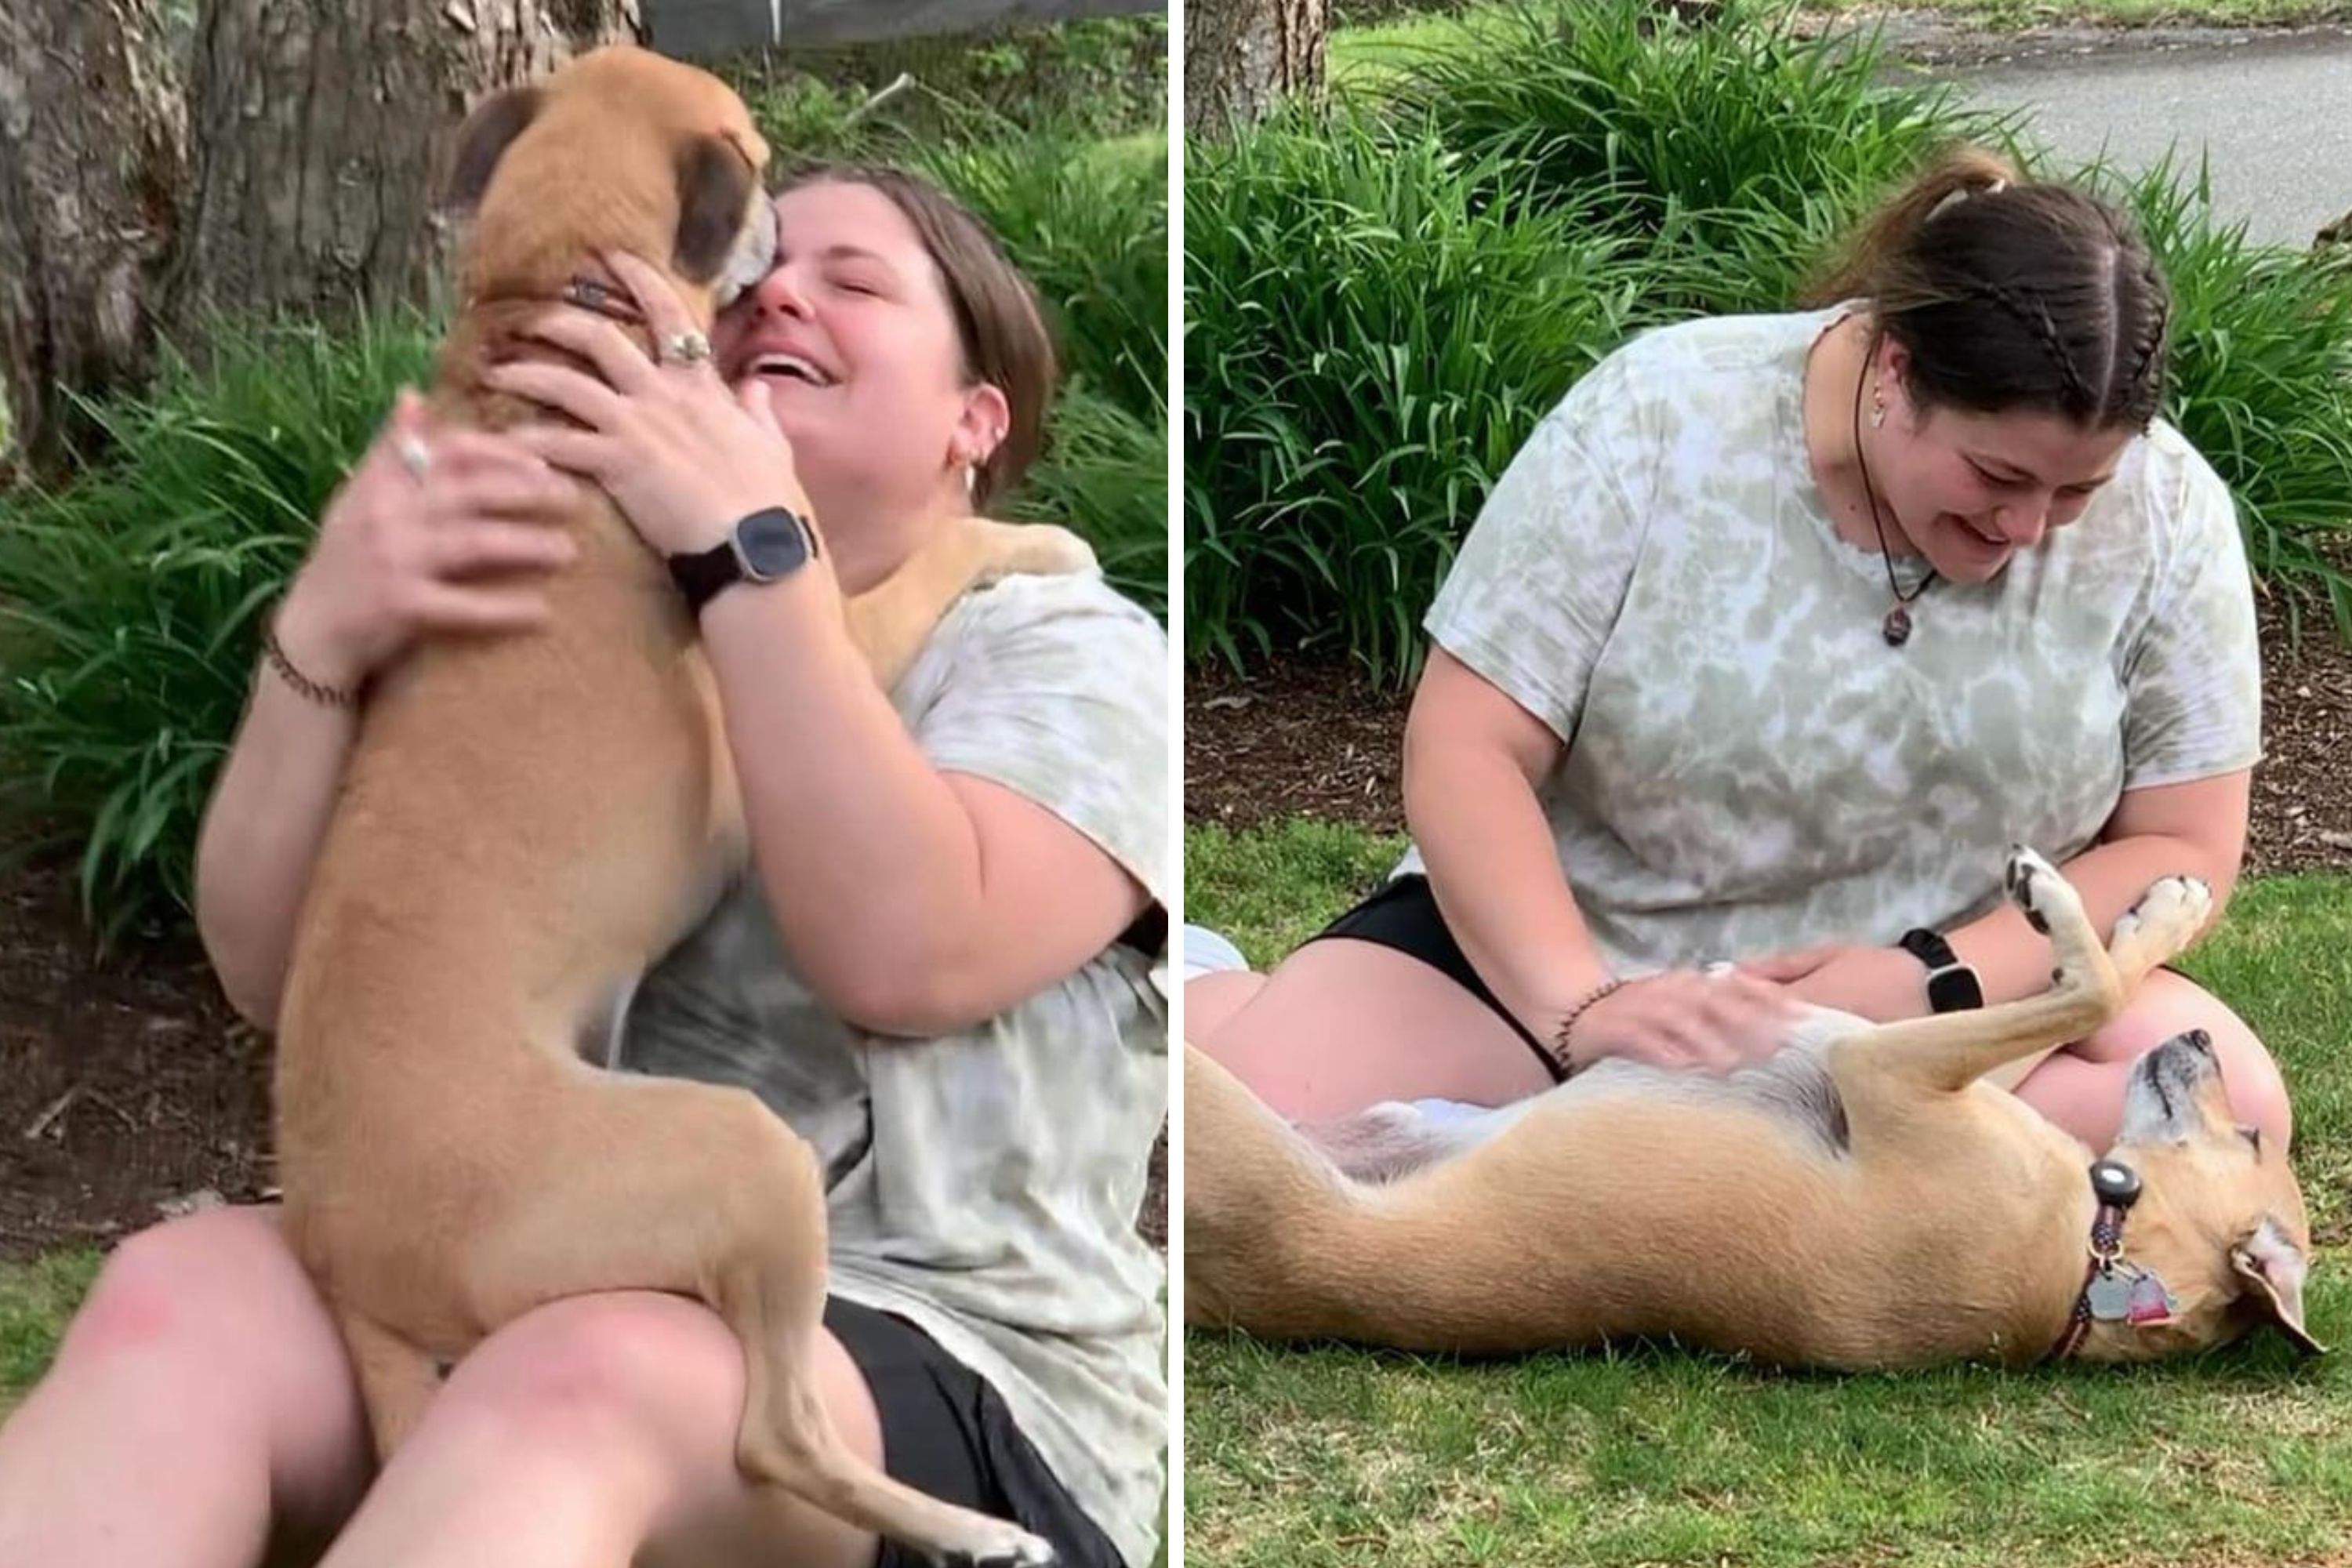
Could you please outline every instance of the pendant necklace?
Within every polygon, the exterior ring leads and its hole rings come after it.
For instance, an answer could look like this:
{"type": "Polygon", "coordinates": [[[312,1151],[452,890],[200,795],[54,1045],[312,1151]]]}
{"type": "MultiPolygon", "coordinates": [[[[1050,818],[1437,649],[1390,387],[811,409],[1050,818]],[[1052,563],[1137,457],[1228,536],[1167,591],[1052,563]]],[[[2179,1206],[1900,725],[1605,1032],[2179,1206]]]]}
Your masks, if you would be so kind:
{"type": "MultiPolygon", "coordinates": [[[[1913,623],[1908,607],[1937,580],[1937,573],[1933,567],[1913,590],[1906,594],[1901,588],[1894,568],[1875,491],[1861,437],[1861,413],[1864,384],[1869,374],[1869,358],[1867,354],[1857,379],[1853,410],[1853,437],[1869,508],[1894,603],[1882,622],[1882,635],[1889,647],[1901,648],[1912,636],[1913,623]]],[[[1882,405],[1874,423],[1885,417],[1882,405]]]]}

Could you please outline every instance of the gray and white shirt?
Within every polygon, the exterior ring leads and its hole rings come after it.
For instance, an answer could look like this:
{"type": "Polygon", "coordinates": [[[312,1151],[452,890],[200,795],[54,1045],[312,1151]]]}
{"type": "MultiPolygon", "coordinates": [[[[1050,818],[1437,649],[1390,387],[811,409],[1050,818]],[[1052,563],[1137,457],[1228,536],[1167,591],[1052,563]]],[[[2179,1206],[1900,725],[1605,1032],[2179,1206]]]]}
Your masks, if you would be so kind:
{"type": "MultiPolygon", "coordinates": [[[[1150,1563],[1158,1535],[1166,1429],[1162,1260],[1135,1232],[1149,1152],[1168,1106],[1166,1006],[1151,972],[1160,957],[1116,945],[1063,982],[966,1032],[926,1041],[875,1038],[842,1020],[810,992],[782,946],[756,879],[743,878],[703,926],[648,975],[631,1006],[620,1054],[625,1068],[751,1088],[818,1152],[827,1173],[833,1292],[909,1319],[998,1389],[1030,1441],[1131,1564],[1150,1563]]],[[[989,779],[1048,809],[1101,847],[1164,906],[1170,896],[1168,640],[1151,616],[1089,574],[1009,578],[957,602],[891,696],[899,713],[935,767],[989,779]]]]}
{"type": "MultiPolygon", "coordinates": [[[[1645,334],[1603,361],[1543,420],[1494,489],[1423,623],[1437,644],[1545,722],[1567,748],[1538,792],[1572,889],[1607,960],[1633,972],[1834,942],[1888,942],[1909,926],[1951,927],[1993,907],[2007,846],[2021,841],[2062,862],[2092,844],[2126,791],[2246,769],[2259,755],[2260,665],[2249,573],[2227,488],[2175,429],[2158,422],[2083,512],[1979,585],[1937,582],[1910,607],[1916,631],[1899,650],[1880,631],[1892,600],[1882,558],[1838,536],[1811,476],[1801,422],[1805,358],[1833,311],[1696,321],[1645,334]]],[[[1916,560],[1900,565],[1906,588],[1922,575],[1916,560]]]]}

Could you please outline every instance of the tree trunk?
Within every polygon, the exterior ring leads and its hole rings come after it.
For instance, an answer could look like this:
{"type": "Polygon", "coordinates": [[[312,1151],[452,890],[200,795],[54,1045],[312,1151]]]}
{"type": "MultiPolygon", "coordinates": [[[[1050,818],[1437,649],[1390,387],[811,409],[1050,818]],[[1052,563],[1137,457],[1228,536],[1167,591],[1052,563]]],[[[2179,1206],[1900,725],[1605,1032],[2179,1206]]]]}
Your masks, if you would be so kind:
{"type": "Polygon", "coordinates": [[[486,91],[542,75],[583,49],[637,36],[638,0],[206,0],[189,89],[193,171],[165,302],[166,327],[182,339],[200,331],[206,314],[257,315],[289,312],[340,322],[362,307],[429,302],[445,274],[449,237],[436,215],[446,148],[469,105],[486,91]]]}
{"type": "Polygon", "coordinates": [[[182,178],[184,133],[179,97],[156,0],[0,0],[0,482],[19,469],[44,470],[57,460],[68,426],[66,392],[99,393],[144,378],[152,353],[152,287],[172,233],[174,197],[182,178]]]}
{"type": "Polygon", "coordinates": [[[1328,0],[1189,0],[1184,8],[1184,83],[1186,128],[1192,133],[1215,135],[1261,118],[1286,95],[1321,90],[1328,26],[1328,0]]]}

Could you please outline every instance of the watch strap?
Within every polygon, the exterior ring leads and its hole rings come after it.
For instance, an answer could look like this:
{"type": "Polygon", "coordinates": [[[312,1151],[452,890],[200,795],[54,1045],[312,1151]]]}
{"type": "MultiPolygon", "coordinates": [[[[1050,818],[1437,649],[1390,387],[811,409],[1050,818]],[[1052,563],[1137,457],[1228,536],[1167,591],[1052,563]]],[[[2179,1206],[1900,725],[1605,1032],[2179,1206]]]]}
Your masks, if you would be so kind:
{"type": "Polygon", "coordinates": [[[746,569],[741,537],[743,529],[751,520],[780,512],[798,530],[803,542],[803,561],[814,560],[819,555],[818,537],[805,518],[787,507],[763,508],[738,519],[719,542],[706,551],[675,553],[667,557],[667,567],[691,614],[697,615],[717,594],[731,584],[755,576],[746,569]]]}
{"type": "Polygon", "coordinates": [[[1979,1008],[1984,1005],[1981,983],[1974,969],[1962,962],[1943,934],[1926,928],[1915,928],[1899,938],[1898,945],[1921,962],[1927,970],[1927,992],[1932,1011],[1939,1014],[1979,1008]]]}

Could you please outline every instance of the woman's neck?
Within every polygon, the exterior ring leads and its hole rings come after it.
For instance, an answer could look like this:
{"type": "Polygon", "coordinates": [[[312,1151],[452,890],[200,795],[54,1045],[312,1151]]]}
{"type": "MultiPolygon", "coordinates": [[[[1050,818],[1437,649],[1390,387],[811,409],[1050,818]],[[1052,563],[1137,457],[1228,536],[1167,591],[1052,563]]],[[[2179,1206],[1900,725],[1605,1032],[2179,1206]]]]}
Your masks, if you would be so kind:
{"type": "Polygon", "coordinates": [[[891,575],[941,527],[966,510],[961,498],[939,493],[909,504],[869,501],[865,505],[828,505],[824,500],[812,496],[817,521],[834,558],[835,572],[845,595],[852,597],[872,589],[891,575]]]}
{"type": "MultiPolygon", "coordinates": [[[[1867,439],[1866,413],[1857,416],[1857,396],[1865,411],[1871,403],[1867,379],[1876,337],[1868,315],[1858,312],[1843,318],[1819,336],[1808,356],[1804,381],[1802,423],[1810,471],[1837,534],[1858,548],[1876,552],[1881,545],[1858,441],[1867,439]]],[[[1916,554],[1916,549],[1887,505],[1883,488],[1877,496],[1877,516],[1885,521],[1886,548],[1894,554],[1916,554]]],[[[1885,458],[1874,451],[1870,455],[1874,472],[1884,469],[1885,458]]]]}

